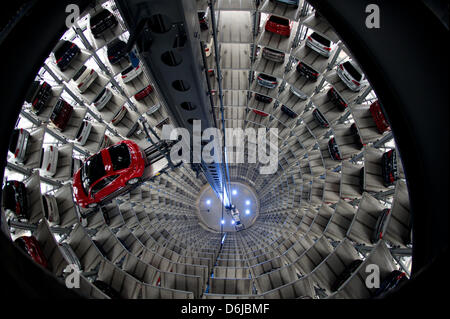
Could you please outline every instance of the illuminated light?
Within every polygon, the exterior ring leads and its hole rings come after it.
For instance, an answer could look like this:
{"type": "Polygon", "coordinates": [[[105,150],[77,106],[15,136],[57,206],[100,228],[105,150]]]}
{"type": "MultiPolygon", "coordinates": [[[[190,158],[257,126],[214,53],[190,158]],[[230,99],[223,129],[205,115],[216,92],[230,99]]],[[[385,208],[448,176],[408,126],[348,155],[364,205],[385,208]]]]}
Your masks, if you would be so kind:
{"type": "Polygon", "coordinates": [[[250,210],[248,208],[246,211],[245,209],[245,214],[248,215],[250,214],[250,210]]]}
{"type": "Polygon", "coordinates": [[[209,205],[211,204],[211,200],[209,198],[207,201],[206,199],[206,204],[209,205]]]}
{"type": "Polygon", "coordinates": [[[246,200],[246,205],[250,205],[250,200],[246,200]]]}
{"type": "Polygon", "coordinates": [[[225,220],[222,219],[221,222],[222,225],[225,224],[225,220]]]}
{"type": "Polygon", "coordinates": [[[235,223],[235,221],[233,219],[231,223],[233,226],[235,223]]]}
{"type": "Polygon", "coordinates": [[[237,190],[233,189],[235,190],[232,190],[232,195],[237,195],[237,190]]]}

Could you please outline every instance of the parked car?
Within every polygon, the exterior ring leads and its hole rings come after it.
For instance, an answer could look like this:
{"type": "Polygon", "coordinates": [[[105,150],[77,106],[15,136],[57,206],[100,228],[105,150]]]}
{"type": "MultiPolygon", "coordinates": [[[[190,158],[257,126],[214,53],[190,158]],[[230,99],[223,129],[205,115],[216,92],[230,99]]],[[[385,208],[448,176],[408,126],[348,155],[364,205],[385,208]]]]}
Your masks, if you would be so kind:
{"type": "Polygon", "coordinates": [[[55,175],[56,173],[58,157],[58,148],[53,146],[54,145],[50,145],[43,149],[41,153],[40,166],[40,170],[41,174],[47,177],[51,177],[55,175]]]}
{"type": "Polygon", "coordinates": [[[66,70],[75,58],[81,51],[79,47],[76,44],[69,41],[62,40],[58,42],[58,43],[53,51],[53,53],[57,67],[62,71],[66,70]]]}
{"type": "Polygon", "coordinates": [[[253,109],[252,110],[254,113],[263,117],[267,117],[269,114],[265,112],[259,110],[253,109]]]}
{"type": "Polygon", "coordinates": [[[386,187],[393,185],[394,183],[398,178],[398,174],[397,159],[396,150],[391,150],[383,154],[382,159],[382,175],[384,183],[386,187]]]}
{"type": "Polygon", "coordinates": [[[30,137],[30,133],[26,130],[22,128],[19,129],[14,129],[12,133],[9,145],[9,151],[12,155],[13,153],[14,158],[17,162],[24,163],[26,159],[26,152],[28,145],[28,144],[30,137]]]}
{"type": "Polygon", "coordinates": [[[6,182],[3,188],[2,193],[2,200],[4,209],[12,211],[18,219],[29,219],[28,202],[28,197],[26,187],[24,183],[19,181],[11,180],[6,182]]]}
{"type": "Polygon", "coordinates": [[[265,30],[269,32],[277,34],[283,36],[289,37],[290,35],[293,24],[293,22],[288,19],[281,17],[276,16],[271,14],[265,25],[265,30]]]}
{"type": "Polygon", "coordinates": [[[98,38],[102,33],[109,29],[111,29],[115,27],[118,23],[117,18],[115,17],[113,13],[106,9],[103,9],[96,14],[90,17],[90,26],[91,32],[94,37],[94,38],[98,38]]]}
{"type": "Polygon", "coordinates": [[[160,129],[162,129],[163,126],[170,123],[170,119],[167,117],[156,125],[155,128],[160,129]]]}
{"type": "Polygon", "coordinates": [[[23,236],[18,238],[13,242],[16,244],[36,262],[45,268],[48,268],[48,262],[38,241],[34,236],[23,236]]]}
{"type": "Polygon", "coordinates": [[[115,39],[107,45],[107,53],[108,59],[111,64],[115,64],[119,63],[122,59],[127,58],[128,54],[127,49],[126,51],[127,45],[124,41],[123,41],[119,39],[115,39]]]}
{"type": "Polygon", "coordinates": [[[350,128],[351,134],[354,138],[354,142],[358,148],[358,149],[362,149],[364,145],[362,140],[359,134],[358,127],[357,129],[356,123],[353,123],[350,128]]]}
{"type": "Polygon", "coordinates": [[[59,211],[56,198],[52,195],[44,194],[42,197],[44,215],[45,217],[51,225],[59,225],[60,223],[60,218],[59,211]]]}
{"type": "Polygon", "coordinates": [[[384,278],[380,285],[380,286],[375,292],[372,297],[376,297],[380,296],[388,291],[397,287],[402,283],[408,280],[405,273],[401,271],[397,270],[393,270],[390,274],[388,274],[386,278],[384,278]]]}
{"type": "Polygon", "coordinates": [[[276,78],[272,76],[261,73],[260,73],[257,78],[257,83],[260,85],[269,89],[271,89],[275,88],[278,84],[278,82],[276,78]]]}
{"type": "Polygon", "coordinates": [[[39,115],[47,104],[52,94],[52,87],[48,83],[44,81],[45,82],[34,81],[29,90],[25,99],[25,101],[31,104],[31,109],[34,114],[39,115]]]}
{"type": "Polygon", "coordinates": [[[256,100],[263,103],[268,104],[266,103],[271,103],[273,99],[270,97],[256,93],[254,94],[255,100],[256,100]]]}
{"type": "Polygon", "coordinates": [[[136,54],[135,51],[131,50],[128,54],[128,57],[132,66],[135,67],[136,67],[140,64],[140,60],[136,54]]]}
{"type": "Polygon", "coordinates": [[[206,57],[209,57],[211,55],[213,47],[213,37],[211,37],[209,42],[205,44],[205,53],[206,57]]]}
{"type": "Polygon", "coordinates": [[[104,88],[100,93],[95,99],[93,102],[94,106],[95,107],[96,107],[98,111],[101,111],[111,99],[113,94],[112,93],[108,88],[104,88]]]}
{"type": "Polygon", "coordinates": [[[266,47],[262,49],[262,57],[268,60],[278,63],[284,63],[285,59],[285,54],[286,53],[266,47]]]}
{"type": "Polygon", "coordinates": [[[308,95],[304,93],[300,90],[294,87],[295,86],[290,86],[290,92],[294,95],[298,97],[299,99],[304,100],[308,99],[308,95]]]}
{"type": "Polygon", "coordinates": [[[209,29],[207,18],[207,14],[206,11],[198,11],[198,17],[201,31],[204,31],[209,29]]]}
{"type": "Polygon", "coordinates": [[[337,73],[339,77],[349,89],[356,92],[361,90],[363,85],[367,82],[363,73],[359,67],[352,61],[348,61],[341,64],[337,67],[337,73]]]}
{"type": "Polygon", "coordinates": [[[385,132],[390,130],[390,126],[389,124],[378,100],[371,104],[370,108],[370,112],[376,124],[379,133],[382,134],[385,132]]]}
{"type": "Polygon", "coordinates": [[[93,285],[97,287],[100,290],[106,295],[112,299],[122,299],[119,293],[110,286],[104,282],[99,280],[95,280],[93,283],[93,285]]]}
{"type": "Polygon", "coordinates": [[[136,100],[136,101],[140,101],[144,99],[153,91],[153,87],[150,85],[148,85],[135,94],[134,96],[136,100]]]}
{"type": "Polygon", "coordinates": [[[88,158],[74,176],[73,181],[73,186],[75,201],[82,207],[94,207],[99,203],[108,200],[125,192],[132,186],[137,184],[142,178],[146,164],[146,157],[137,144],[129,140],[125,140],[108,148],[102,150],[98,153],[88,158]]]}
{"type": "Polygon", "coordinates": [[[131,64],[130,66],[123,71],[122,70],[121,77],[124,83],[127,83],[131,81],[141,74],[142,73],[142,69],[141,65],[136,66],[138,67],[133,67],[131,64]]]}
{"type": "Polygon", "coordinates": [[[65,259],[69,264],[76,265],[78,268],[78,270],[83,271],[81,263],[78,257],[72,248],[69,243],[61,243],[59,244],[60,250],[65,259]]]}
{"type": "Polygon", "coordinates": [[[76,86],[80,93],[84,93],[94,81],[98,76],[97,72],[94,69],[88,68],[85,65],[80,68],[80,70],[73,76],[72,80],[76,86]]]}
{"type": "Polygon", "coordinates": [[[342,160],[342,158],[341,154],[339,150],[338,144],[336,143],[335,138],[331,138],[328,143],[328,148],[330,155],[333,160],[342,160]]]}
{"type": "Polygon", "coordinates": [[[114,116],[111,121],[111,124],[115,125],[119,124],[122,119],[123,119],[127,112],[127,109],[125,105],[123,105],[114,116]]]}
{"type": "Polygon", "coordinates": [[[275,2],[281,4],[292,6],[295,8],[297,8],[299,5],[299,0],[270,0],[271,2],[275,2]]]}
{"type": "Polygon", "coordinates": [[[300,61],[297,65],[296,70],[303,76],[309,80],[313,82],[317,81],[320,74],[320,73],[310,66],[304,62],[300,61]]]}
{"type": "Polygon", "coordinates": [[[329,123],[322,113],[321,113],[319,109],[316,108],[313,112],[312,114],[314,118],[320,126],[324,128],[328,128],[329,127],[329,123]]]}
{"type": "Polygon", "coordinates": [[[390,209],[384,209],[380,214],[377,220],[374,230],[372,234],[371,239],[372,244],[374,244],[378,242],[378,240],[382,239],[384,234],[383,232],[386,221],[391,211],[390,209]]]}
{"type": "Polygon", "coordinates": [[[363,260],[359,259],[357,259],[352,262],[351,262],[349,266],[345,268],[345,270],[338,276],[337,276],[336,280],[331,286],[331,291],[334,292],[338,290],[351,276],[363,262],[363,260]]]}
{"type": "Polygon", "coordinates": [[[306,42],[306,46],[310,48],[319,54],[325,57],[330,57],[332,50],[332,43],[330,40],[316,32],[312,32],[307,38],[306,42]]]}
{"type": "Polygon", "coordinates": [[[286,114],[287,116],[291,118],[295,118],[298,117],[298,114],[288,107],[284,105],[282,105],[281,108],[282,112],[286,114]]]}
{"type": "Polygon", "coordinates": [[[76,137],[76,141],[82,146],[86,144],[88,138],[92,128],[92,123],[91,121],[83,120],[83,121],[77,133],[76,137]]]}
{"type": "Polygon", "coordinates": [[[344,99],[338,91],[333,87],[332,87],[328,90],[327,94],[330,99],[333,103],[340,111],[344,111],[348,106],[347,102],[344,99]]]}

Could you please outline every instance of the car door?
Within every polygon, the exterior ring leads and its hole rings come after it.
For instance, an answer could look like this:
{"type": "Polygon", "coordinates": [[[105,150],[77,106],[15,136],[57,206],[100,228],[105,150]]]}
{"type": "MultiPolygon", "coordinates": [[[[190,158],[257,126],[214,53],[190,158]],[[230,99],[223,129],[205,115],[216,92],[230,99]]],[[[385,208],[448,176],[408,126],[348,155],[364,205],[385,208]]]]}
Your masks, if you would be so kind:
{"type": "Polygon", "coordinates": [[[94,184],[90,189],[90,193],[89,196],[97,202],[102,200],[116,191],[122,187],[115,185],[114,181],[120,176],[118,175],[113,175],[111,176],[106,176],[101,179],[94,184]]]}

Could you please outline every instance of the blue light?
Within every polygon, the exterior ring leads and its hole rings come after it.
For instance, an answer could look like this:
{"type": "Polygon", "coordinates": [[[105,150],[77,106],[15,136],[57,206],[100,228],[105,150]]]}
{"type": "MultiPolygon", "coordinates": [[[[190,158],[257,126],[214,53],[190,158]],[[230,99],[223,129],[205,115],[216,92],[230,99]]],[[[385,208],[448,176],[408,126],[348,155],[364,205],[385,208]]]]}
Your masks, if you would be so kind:
{"type": "Polygon", "coordinates": [[[245,204],[246,202],[246,205],[250,205],[250,200],[246,200],[245,204]]]}
{"type": "Polygon", "coordinates": [[[209,205],[211,204],[211,200],[209,198],[207,201],[206,199],[206,204],[209,205]]]}
{"type": "Polygon", "coordinates": [[[221,224],[225,224],[225,220],[222,219],[221,222],[221,224]]]}
{"type": "Polygon", "coordinates": [[[235,189],[232,190],[232,195],[237,195],[237,190],[235,189]]]}
{"type": "Polygon", "coordinates": [[[233,219],[231,223],[233,226],[235,223],[235,221],[233,219]]]}
{"type": "Polygon", "coordinates": [[[245,212],[246,215],[249,215],[250,214],[250,210],[248,209],[246,209],[245,212]]]}

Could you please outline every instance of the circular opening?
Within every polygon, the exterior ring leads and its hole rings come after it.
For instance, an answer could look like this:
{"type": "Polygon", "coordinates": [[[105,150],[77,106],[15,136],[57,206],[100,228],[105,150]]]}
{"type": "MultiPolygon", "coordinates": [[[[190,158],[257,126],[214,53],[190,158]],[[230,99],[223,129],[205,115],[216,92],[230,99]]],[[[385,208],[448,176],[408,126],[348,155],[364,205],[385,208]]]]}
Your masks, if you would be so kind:
{"type": "Polygon", "coordinates": [[[162,54],[161,58],[164,63],[169,66],[175,66],[179,65],[182,61],[182,57],[177,53],[171,50],[162,54]]]}
{"type": "Polygon", "coordinates": [[[171,28],[172,23],[171,23],[170,19],[166,16],[161,14],[154,14],[150,19],[150,20],[149,24],[152,31],[156,33],[164,33],[168,32],[171,28]]]}
{"type": "Polygon", "coordinates": [[[190,85],[186,82],[181,80],[177,80],[172,83],[173,88],[177,90],[177,91],[184,92],[190,89],[190,85]]]}
{"type": "Polygon", "coordinates": [[[184,102],[180,104],[181,108],[185,109],[183,110],[191,111],[195,109],[196,107],[195,105],[190,102],[184,102]]]}

